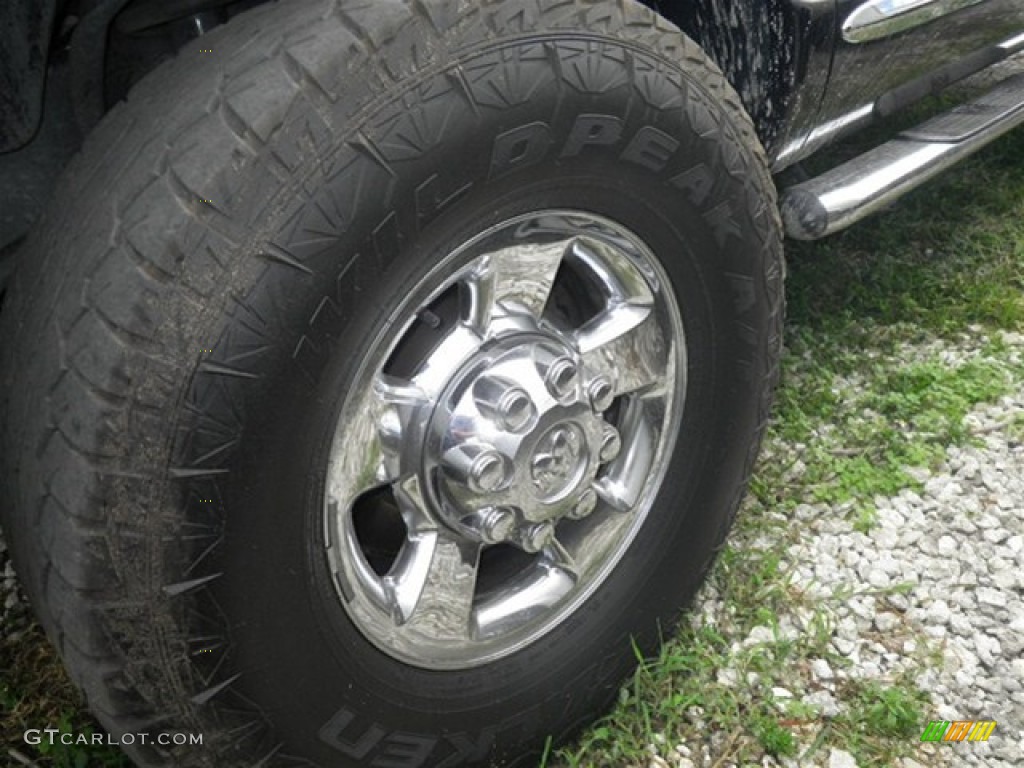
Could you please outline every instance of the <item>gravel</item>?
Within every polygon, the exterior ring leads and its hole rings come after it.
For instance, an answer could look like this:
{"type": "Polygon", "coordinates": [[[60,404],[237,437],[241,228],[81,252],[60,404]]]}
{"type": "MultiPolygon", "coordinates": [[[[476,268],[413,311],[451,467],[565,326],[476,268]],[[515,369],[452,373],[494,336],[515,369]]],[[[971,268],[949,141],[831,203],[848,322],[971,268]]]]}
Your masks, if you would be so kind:
{"type": "Polygon", "coordinates": [[[857,768],[857,763],[853,756],[849,753],[843,750],[831,748],[828,761],[828,768],[857,768]]]}
{"type": "Polygon", "coordinates": [[[16,575],[10,560],[5,541],[0,530],[0,629],[4,634],[4,639],[16,642],[31,625],[31,620],[28,607],[20,591],[16,575]]]}
{"type": "MultiPolygon", "coordinates": [[[[903,673],[912,673],[918,686],[930,694],[932,710],[924,718],[942,720],[995,720],[998,724],[989,743],[921,745],[919,759],[927,765],[982,765],[991,768],[1016,768],[1024,763],[1024,463],[1024,438],[1010,426],[1024,414],[1024,386],[994,404],[975,409],[966,419],[976,444],[948,447],[944,461],[930,472],[915,471],[921,490],[906,489],[892,498],[874,498],[879,524],[866,534],[857,531],[829,506],[804,505],[796,512],[805,527],[801,542],[788,551],[797,586],[824,597],[852,586],[855,596],[836,605],[833,649],[851,663],[837,670],[822,659],[811,662],[811,675],[821,690],[804,697],[804,703],[816,704],[824,717],[838,708],[830,692],[841,678],[891,680],[903,673]],[[897,585],[908,585],[905,592],[886,592],[897,585]]],[[[974,356],[981,342],[959,349],[952,346],[943,354],[953,366],[974,356]]],[[[1011,362],[1019,366],[1024,358],[1024,337],[1008,333],[1011,362]]],[[[826,766],[855,766],[851,756],[833,748],[827,758],[826,766]]],[[[934,347],[908,350],[908,354],[934,356],[934,347]]]]}
{"type": "MultiPolygon", "coordinates": [[[[852,681],[898,685],[908,678],[930,697],[917,735],[907,739],[912,755],[897,763],[898,768],[977,766],[1015,768],[1024,764],[1024,434],[1024,335],[1004,333],[999,361],[1017,372],[1013,392],[995,403],[975,408],[964,420],[972,439],[946,449],[943,460],[930,469],[908,469],[916,484],[895,495],[870,499],[877,511],[877,524],[866,532],[856,529],[850,505],[800,504],[782,526],[754,534],[749,540],[734,536],[732,546],[766,551],[778,546],[787,527],[799,526],[798,543],[789,547],[780,569],[791,569],[792,585],[815,599],[832,624],[830,651],[842,658],[807,658],[805,671],[786,670],[782,683],[758,695],[770,696],[782,710],[791,696],[824,719],[852,713],[856,703],[843,701],[843,688],[852,681]],[[929,720],[995,720],[998,724],[989,742],[930,744],[917,741],[929,720]]],[[[988,340],[977,328],[957,344],[935,340],[904,348],[899,357],[906,362],[940,361],[952,367],[978,360],[988,340]]],[[[798,733],[798,758],[763,757],[761,765],[789,768],[857,768],[854,754],[831,746],[804,757],[818,730],[798,733]]],[[[729,609],[711,583],[699,595],[691,622],[730,631],[729,609]]],[[[735,662],[745,648],[787,638],[785,628],[807,624],[796,607],[792,614],[778,615],[778,630],[758,625],[733,644],[735,662]]],[[[805,446],[767,445],[766,460],[792,460],[805,446]]],[[[742,674],[728,666],[717,671],[717,679],[733,685],[742,674]]],[[[795,460],[794,487],[798,488],[803,463],[795,460]]],[[[670,764],[711,766],[710,760],[670,764]]],[[[746,675],[751,690],[759,680],[746,675]]],[[[852,380],[837,388],[861,386],[852,380]]]]}

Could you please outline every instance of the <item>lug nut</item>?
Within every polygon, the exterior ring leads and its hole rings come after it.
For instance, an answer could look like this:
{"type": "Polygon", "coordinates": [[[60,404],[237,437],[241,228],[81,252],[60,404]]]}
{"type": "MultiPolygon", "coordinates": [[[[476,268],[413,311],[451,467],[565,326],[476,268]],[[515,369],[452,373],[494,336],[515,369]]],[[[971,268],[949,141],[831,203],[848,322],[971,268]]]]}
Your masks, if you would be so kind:
{"type": "Polygon", "coordinates": [[[557,400],[562,401],[568,399],[576,392],[578,376],[578,369],[574,361],[568,357],[561,357],[552,362],[548,368],[545,377],[545,383],[551,395],[557,400]]]}
{"type": "Polygon", "coordinates": [[[391,407],[384,410],[378,421],[378,434],[384,447],[391,452],[397,453],[401,450],[402,432],[402,423],[398,412],[396,408],[391,407]]]}
{"type": "Polygon", "coordinates": [[[474,399],[480,412],[497,423],[501,428],[514,433],[522,432],[529,427],[536,414],[536,408],[526,391],[512,383],[500,378],[487,376],[479,379],[474,386],[474,399]]]}
{"type": "Polygon", "coordinates": [[[511,479],[511,475],[509,463],[503,455],[494,450],[486,450],[474,459],[470,468],[468,479],[470,487],[475,493],[485,494],[498,492],[506,488],[511,479]]]}
{"type": "Polygon", "coordinates": [[[620,454],[622,447],[622,442],[621,437],[618,431],[610,425],[605,425],[603,431],[599,456],[602,463],[607,463],[613,461],[620,454]]]}
{"type": "Polygon", "coordinates": [[[515,433],[524,430],[534,417],[536,409],[526,392],[517,387],[506,392],[502,397],[499,404],[499,420],[507,430],[515,433]]]}
{"type": "Polygon", "coordinates": [[[530,554],[539,552],[553,540],[554,536],[554,526],[549,522],[545,522],[533,525],[524,532],[521,539],[522,548],[530,554]]]}
{"type": "Polygon", "coordinates": [[[610,407],[614,400],[615,396],[614,389],[610,380],[604,376],[599,376],[592,381],[588,387],[588,393],[592,407],[597,412],[604,412],[610,407]]]}
{"type": "Polygon", "coordinates": [[[586,489],[569,516],[572,520],[580,520],[590,515],[596,508],[598,501],[598,494],[592,489],[586,489]]]}
{"type": "Polygon", "coordinates": [[[489,507],[479,512],[479,532],[484,542],[488,544],[496,544],[508,540],[514,529],[516,521],[515,513],[511,510],[506,508],[489,507]]]}

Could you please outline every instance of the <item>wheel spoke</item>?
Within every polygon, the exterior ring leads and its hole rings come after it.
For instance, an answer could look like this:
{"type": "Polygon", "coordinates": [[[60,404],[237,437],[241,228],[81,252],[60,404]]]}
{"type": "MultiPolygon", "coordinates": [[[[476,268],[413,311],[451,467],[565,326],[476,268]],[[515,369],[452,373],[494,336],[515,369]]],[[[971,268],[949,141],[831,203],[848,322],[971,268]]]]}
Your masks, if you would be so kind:
{"type": "Polygon", "coordinates": [[[393,487],[394,495],[407,528],[412,535],[432,531],[437,527],[437,523],[431,514],[422,489],[419,476],[415,474],[411,474],[395,483],[393,487]]]}
{"type": "Polygon", "coordinates": [[[628,303],[651,306],[654,300],[650,288],[634,264],[625,256],[623,251],[604,242],[588,237],[578,237],[571,243],[571,257],[581,263],[589,274],[598,281],[609,305],[628,303]]]}
{"type": "Polygon", "coordinates": [[[634,507],[629,505],[620,496],[615,499],[615,503],[622,503],[621,507],[611,506],[606,495],[602,492],[603,509],[580,523],[574,530],[565,533],[561,539],[566,554],[551,553],[552,565],[575,577],[578,583],[588,580],[607,562],[608,557],[635,524],[634,507]]]}
{"type": "Polygon", "coordinates": [[[629,399],[620,423],[621,433],[628,436],[619,455],[595,485],[595,489],[601,499],[617,512],[628,514],[634,510],[646,486],[644,480],[654,461],[660,434],[651,421],[648,410],[655,404],[639,399],[629,399]]]}
{"type": "Polygon", "coordinates": [[[471,326],[484,333],[496,318],[513,313],[526,313],[538,319],[543,315],[553,286],[570,241],[560,241],[543,244],[525,244],[508,247],[489,253],[465,281],[469,294],[468,321],[471,326]]]}
{"type": "Polygon", "coordinates": [[[480,545],[448,533],[442,529],[412,535],[396,566],[386,581],[393,601],[394,617],[404,630],[431,640],[465,641],[472,638],[471,621],[480,549],[480,545]]]}
{"type": "Polygon", "coordinates": [[[554,537],[543,551],[543,559],[549,566],[562,572],[574,582],[578,581],[577,564],[575,559],[569,551],[557,537],[554,537]]]}
{"type": "Polygon", "coordinates": [[[481,335],[475,328],[460,324],[453,328],[424,362],[415,375],[412,386],[427,397],[438,397],[443,390],[455,369],[465,360],[478,350],[481,342],[481,335]]]}
{"type": "Polygon", "coordinates": [[[411,419],[418,410],[428,403],[428,397],[412,383],[381,374],[375,378],[358,403],[354,404],[352,418],[338,422],[345,425],[345,431],[334,438],[346,448],[336,453],[329,468],[327,489],[330,498],[338,504],[339,509],[346,509],[361,494],[369,490],[398,481],[404,474],[402,456],[403,436],[411,419]]]}
{"type": "Polygon", "coordinates": [[[577,575],[568,553],[559,547],[556,552],[550,548],[529,572],[519,582],[509,585],[508,590],[492,596],[481,602],[476,612],[476,634],[482,639],[498,636],[551,609],[573,590],[577,582],[577,575]]]}
{"type": "Polygon", "coordinates": [[[612,306],[576,331],[575,337],[588,377],[604,376],[612,382],[616,396],[648,389],[662,389],[670,372],[668,368],[669,350],[653,309],[645,304],[622,303],[612,306]]]}
{"type": "Polygon", "coordinates": [[[617,512],[624,513],[630,512],[639,494],[623,483],[617,482],[613,479],[606,477],[596,483],[595,488],[600,498],[617,512]]]}

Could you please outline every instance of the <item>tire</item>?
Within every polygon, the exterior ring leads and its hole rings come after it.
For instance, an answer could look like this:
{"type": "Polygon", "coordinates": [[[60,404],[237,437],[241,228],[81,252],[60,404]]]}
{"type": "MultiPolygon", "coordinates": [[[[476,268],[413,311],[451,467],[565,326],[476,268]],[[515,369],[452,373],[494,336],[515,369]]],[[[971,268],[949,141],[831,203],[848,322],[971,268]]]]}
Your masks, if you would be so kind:
{"type": "Polygon", "coordinates": [[[783,298],[780,226],[766,160],[736,95],[695,44],[635,2],[294,1],[249,11],[198,42],[146,78],[103,122],[71,165],[46,217],[23,250],[3,318],[3,522],[25,590],[94,712],[112,734],[202,732],[202,747],[135,743],[126,749],[140,765],[458,766],[530,764],[550,736],[561,741],[609,704],[639,649],[649,653],[698,588],[735,515],[764,430],[777,371],[783,298]]]}

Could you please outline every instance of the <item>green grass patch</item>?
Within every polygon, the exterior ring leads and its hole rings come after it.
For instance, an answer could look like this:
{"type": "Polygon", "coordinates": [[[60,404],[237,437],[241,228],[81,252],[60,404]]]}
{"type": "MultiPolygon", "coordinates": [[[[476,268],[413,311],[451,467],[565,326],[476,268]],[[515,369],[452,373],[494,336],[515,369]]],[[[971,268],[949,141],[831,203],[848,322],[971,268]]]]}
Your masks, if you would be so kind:
{"type": "Polygon", "coordinates": [[[759,743],[766,754],[778,757],[794,755],[797,751],[796,740],[792,731],[780,725],[776,718],[769,717],[755,720],[753,724],[753,729],[759,743]]]}
{"type": "MultiPolygon", "coordinates": [[[[915,746],[925,726],[930,705],[927,696],[907,681],[887,686],[872,682],[850,681],[843,696],[849,703],[847,712],[830,723],[834,741],[839,741],[857,758],[858,764],[864,768],[883,768],[892,764],[893,745],[915,746]]],[[[900,753],[907,754],[911,749],[902,749],[900,753]]]]}
{"type": "Polygon", "coordinates": [[[1024,166],[1024,136],[1019,131],[898,203],[893,209],[821,243],[788,243],[788,255],[792,268],[787,292],[790,321],[825,341],[852,348],[875,345],[875,332],[885,335],[913,339],[928,333],[950,337],[976,326],[985,330],[1024,330],[1024,198],[1020,171],[1024,166]]]}
{"type": "Polygon", "coordinates": [[[70,682],[57,656],[38,627],[32,625],[23,634],[12,636],[6,632],[0,633],[0,764],[16,766],[23,763],[11,754],[12,750],[39,768],[128,768],[131,764],[119,749],[109,746],[90,746],[44,742],[37,745],[25,744],[24,733],[30,729],[57,728],[61,734],[84,735],[91,740],[92,733],[104,733],[86,708],[81,694],[70,682]]]}
{"type": "MultiPolygon", "coordinates": [[[[965,443],[971,436],[964,419],[977,405],[994,402],[1010,391],[1016,378],[1013,367],[995,358],[975,358],[954,366],[933,358],[906,364],[897,356],[877,356],[859,373],[844,377],[845,364],[839,361],[830,371],[817,363],[802,370],[795,364],[781,390],[773,436],[787,445],[782,449],[794,452],[802,468],[798,483],[800,496],[787,495],[793,504],[796,500],[832,504],[855,501],[854,513],[864,520],[871,516],[865,510],[875,496],[890,496],[918,484],[907,470],[931,467],[941,459],[949,445],[965,443]]],[[[771,484],[762,482],[758,488],[771,488],[771,484]]]]}

